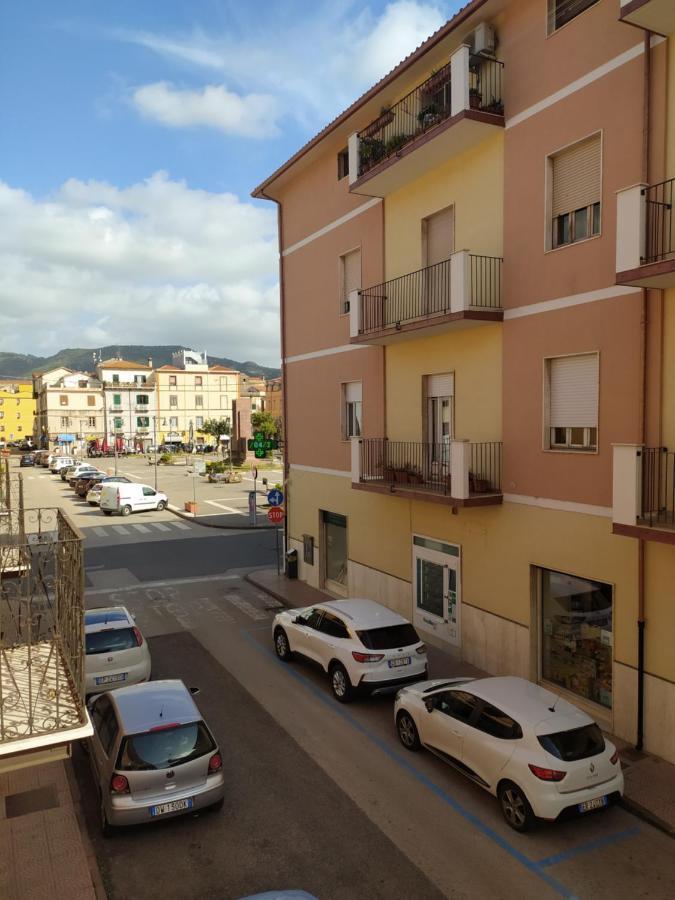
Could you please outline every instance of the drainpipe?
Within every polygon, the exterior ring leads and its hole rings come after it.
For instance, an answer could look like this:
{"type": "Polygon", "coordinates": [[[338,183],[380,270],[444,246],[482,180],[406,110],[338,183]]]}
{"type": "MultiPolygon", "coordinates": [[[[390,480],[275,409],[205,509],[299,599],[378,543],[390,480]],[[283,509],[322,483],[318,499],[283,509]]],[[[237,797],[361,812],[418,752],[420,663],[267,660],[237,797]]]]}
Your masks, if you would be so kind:
{"type": "MultiPolygon", "coordinates": [[[[638,617],[637,621],[638,663],[636,750],[642,751],[644,738],[644,651],[645,611],[645,542],[641,537],[638,541],[638,617]]],[[[650,115],[651,36],[650,31],[645,31],[643,53],[643,101],[642,180],[644,184],[649,184],[650,115]]],[[[644,445],[647,435],[647,341],[648,319],[648,300],[647,289],[643,287],[641,301],[640,346],[641,368],[640,424],[641,436],[640,442],[644,445]]]]}
{"type": "Polygon", "coordinates": [[[283,434],[283,452],[284,466],[283,470],[285,518],[284,539],[284,561],[283,566],[285,571],[285,555],[288,551],[290,510],[289,473],[290,469],[289,458],[288,424],[287,407],[287,383],[285,362],[286,356],[284,272],[283,241],[283,230],[282,203],[261,190],[260,194],[266,199],[274,202],[277,206],[279,249],[279,274],[280,308],[281,356],[282,400],[283,434]]]}

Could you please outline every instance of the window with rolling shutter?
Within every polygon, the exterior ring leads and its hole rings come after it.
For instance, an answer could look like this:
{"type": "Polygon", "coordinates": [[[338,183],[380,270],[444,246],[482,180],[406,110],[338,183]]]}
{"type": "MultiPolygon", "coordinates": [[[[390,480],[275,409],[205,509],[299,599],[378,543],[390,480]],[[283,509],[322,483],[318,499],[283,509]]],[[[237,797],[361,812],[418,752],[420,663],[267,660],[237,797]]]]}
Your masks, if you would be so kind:
{"type": "Polygon", "coordinates": [[[599,375],[599,357],[597,352],[549,359],[546,361],[548,390],[547,415],[548,446],[552,449],[594,450],[597,446],[599,375]]]}
{"type": "Polygon", "coordinates": [[[347,440],[352,437],[360,437],[362,432],[362,382],[343,383],[343,439],[347,440]]]}
{"type": "Polygon", "coordinates": [[[575,144],[550,157],[551,185],[552,247],[557,247],[578,241],[599,234],[600,228],[601,194],[601,137],[599,133],[575,144]]]}
{"type": "Polygon", "coordinates": [[[347,253],[340,257],[341,267],[341,312],[348,313],[350,308],[349,299],[350,292],[361,288],[361,250],[357,249],[347,253]]]}
{"type": "Polygon", "coordinates": [[[599,0],[548,0],[548,33],[550,34],[568,23],[585,10],[596,4],[599,0]]]}

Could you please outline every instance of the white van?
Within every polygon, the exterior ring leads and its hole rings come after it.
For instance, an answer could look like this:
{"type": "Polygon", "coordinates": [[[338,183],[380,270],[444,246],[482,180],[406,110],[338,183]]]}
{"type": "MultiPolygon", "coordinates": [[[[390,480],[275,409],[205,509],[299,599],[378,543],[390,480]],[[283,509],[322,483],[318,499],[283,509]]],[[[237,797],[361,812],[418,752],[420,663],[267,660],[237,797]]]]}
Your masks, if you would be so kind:
{"type": "Polygon", "coordinates": [[[65,456],[54,456],[50,464],[50,471],[54,474],[59,473],[64,468],[74,465],[77,461],[73,457],[65,456]]]}
{"type": "Polygon", "coordinates": [[[133,512],[145,510],[163,510],[169,501],[166,494],[155,491],[151,486],[133,483],[114,482],[103,484],[100,496],[100,508],[107,516],[114,513],[126,516],[133,512]]]}

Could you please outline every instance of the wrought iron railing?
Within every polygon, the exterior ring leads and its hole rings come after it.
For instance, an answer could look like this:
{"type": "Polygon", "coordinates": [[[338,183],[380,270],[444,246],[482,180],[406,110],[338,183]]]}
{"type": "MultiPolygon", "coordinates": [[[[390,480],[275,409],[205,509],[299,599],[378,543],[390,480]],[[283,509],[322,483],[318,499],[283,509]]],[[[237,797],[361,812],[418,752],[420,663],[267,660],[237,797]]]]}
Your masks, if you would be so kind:
{"type": "MultiPolygon", "coordinates": [[[[386,438],[376,439],[362,439],[360,443],[360,481],[369,484],[380,484],[396,488],[412,488],[452,497],[451,451],[449,443],[409,442],[391,441],[386,438]]],[[[502,442],[470,443],[469,494],[490,494],[501,493],[502,473],[502,442]]]]}
{"type": "Polygon", "coordinates": [[[675,525],[675,453],[664,447],[643,448],[641,452],[642,458],[642,480],[640,521],[644,524],[651,526],[660,524],[675,525]]]}
{"type": "MultiPolygon", "coordinates": [[[[359,176],[363,175],[384,159],[389,158],[413,141],[453,115],[451,104],[451,64],[449,63],[430,75],[428,79],[391,107],[384,107],[378,117],[359,133],[359,176]]],[[[502,81],[503,62],[478,55],[470,55],[469,63],[470,107],[474,109],[503,116],[502,81]]]]}
{"type": "Polygon", "coordinates": [[[673,188],[675,178],[642,189],[646,200],[646,225],[645,262],[649,263],[663,260],[675,251],[675,241],[673,231],[673,188]]]}
{"type": "Polygon", "coordinates": [[[25,509],[20,519],[17,510],[11,510],[11,529],[3,536],[0,555],[0,740],[2,744],[79,727],[87,722],[84,701],[84,576],[82,536],[61,509],[25,509]]]}
{"type": "MultiPolygon", "coordinates": [[[[361,300],[359,320],[359,334],[367,334],[415,322],[449,314],[451,310],[451,269],[452,261],[448,259],[384,283],[361,290],[361,300]]],[[[501,309],[501,258],[469,255],[470,293],[469,300],[470,306],[491,309],[501,309]]]]}

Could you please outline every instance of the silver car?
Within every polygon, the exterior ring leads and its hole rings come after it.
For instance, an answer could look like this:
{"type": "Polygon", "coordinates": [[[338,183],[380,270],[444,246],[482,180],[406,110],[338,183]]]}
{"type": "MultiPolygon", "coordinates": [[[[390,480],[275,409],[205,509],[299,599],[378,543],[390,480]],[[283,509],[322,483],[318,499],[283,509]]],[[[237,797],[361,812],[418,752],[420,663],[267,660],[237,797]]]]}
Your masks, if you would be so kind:
{"type": "Polygon", "coordinates": [[[90,745],[90,758],[99,791],[101,829],[104,835],[110,835],[116,826],[140,824],[205,809],[219,810],[223,806],[225,789],[222,759],[218,746],[185,685],[179,679],[142,683],[102,694],[90,701],[89,710],[94,729],[90,745]]]}

